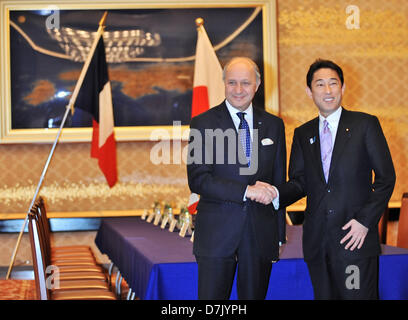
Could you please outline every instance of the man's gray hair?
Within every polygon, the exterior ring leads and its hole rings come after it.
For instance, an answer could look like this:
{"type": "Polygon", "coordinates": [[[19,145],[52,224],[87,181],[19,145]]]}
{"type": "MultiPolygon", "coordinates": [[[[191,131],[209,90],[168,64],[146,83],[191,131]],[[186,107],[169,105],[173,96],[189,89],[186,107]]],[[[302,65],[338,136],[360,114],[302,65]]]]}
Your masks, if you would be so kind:
{"type": "Polygon", "coordinates": [[[227,62],[223,69],[223,81],[225,81],[225,77],[226,71],[229,67],[231,65],[234,63],[241,61],[245,62],[249,64],[253,67],[256,77],[256,81],[258,85],[261,81],[261,77],[260,73],[259,68],[255,62],[251,59],[247,57],[235,57],[233,58],[227,62]]]}

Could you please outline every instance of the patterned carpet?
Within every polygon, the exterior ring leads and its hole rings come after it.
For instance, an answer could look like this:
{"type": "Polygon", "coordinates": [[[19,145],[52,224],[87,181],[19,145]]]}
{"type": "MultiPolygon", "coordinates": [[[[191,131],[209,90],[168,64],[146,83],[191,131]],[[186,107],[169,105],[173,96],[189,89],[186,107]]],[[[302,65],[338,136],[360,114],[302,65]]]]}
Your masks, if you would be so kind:
{"type": "Polygon", "coordinates": [[[36,300],[35,281],[33,280],[22,280],[11,279],[7,280],[0,280],[0,300],[36,300]]]}
{"type": "MultiPolygon", "coordinates": [[[[34,275],[32,269],[31,271],[26,267],[21,268],[17,267],[13,271],[9,280],[5,280],[6,272],[7,268],[0,268],[0,300],[36,300],[36,295],[35,280],[33,280],[34,275]]],[[[120,300],[126,300],[129,288],[125,280],[122,278],[120,296],[117,298],[120,300]]],[[[116,272],[113,272],[111,280],[112,290],[114,292],[116,292],[116,272]]]]}

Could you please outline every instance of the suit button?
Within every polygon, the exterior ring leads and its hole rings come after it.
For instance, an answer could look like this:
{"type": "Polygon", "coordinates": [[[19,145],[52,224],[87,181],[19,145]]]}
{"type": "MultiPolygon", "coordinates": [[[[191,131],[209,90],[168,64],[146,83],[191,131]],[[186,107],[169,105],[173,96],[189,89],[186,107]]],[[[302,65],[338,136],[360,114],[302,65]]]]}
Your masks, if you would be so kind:
{"type": "Polygon", "coordinates": [[[330,193],[332,191],[329,189],[327,189],[327,192],[330,193]]]}
{"type": "Polygon", "coordinates": [[[328,212],[328,214],[334,214],[335,212],[335,210],[331,209],[329,209],[328,212]]]}

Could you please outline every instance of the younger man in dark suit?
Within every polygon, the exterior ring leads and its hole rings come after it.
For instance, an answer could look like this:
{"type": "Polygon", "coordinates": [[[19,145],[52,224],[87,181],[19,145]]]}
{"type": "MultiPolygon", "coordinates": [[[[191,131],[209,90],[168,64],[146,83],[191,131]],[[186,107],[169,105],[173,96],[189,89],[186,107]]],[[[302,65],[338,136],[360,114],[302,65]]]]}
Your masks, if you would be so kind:
{"type": "Polygon", "coordinates": [[[395,185],[395,172],[389,149],[378,119],[374,116],[365,113],[348,111],[340,105],[345,88],[342,69],[332,61],[318,60],[311,65],[307,75],[307,94],[313,100],[319,111],[319,116],[295,129],[290,157],[289,172],[289,182],[278,187],[280,209],[306,196],[307,202],[303,227],[303,250],[314,289],[315,299],[378,299],[378,256],[380,252],[378,225],[380,218],[387,206],[395,185]]]}

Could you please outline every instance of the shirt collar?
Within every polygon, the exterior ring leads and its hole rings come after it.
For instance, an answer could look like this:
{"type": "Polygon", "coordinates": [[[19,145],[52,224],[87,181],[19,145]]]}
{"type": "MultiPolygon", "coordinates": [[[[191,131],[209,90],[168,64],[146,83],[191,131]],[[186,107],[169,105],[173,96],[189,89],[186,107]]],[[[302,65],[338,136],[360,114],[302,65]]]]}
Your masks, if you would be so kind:
{"type": "MultiPolygon", "coordinates": [[[[240,110],[234,107],[229,103],[227,99],[226,98],[225,103],[230,114],[233,119],[239,118],[237,115],[238,112],[241,112],[240,110]]],[[[252,103],[251,103],[246,110],[242,111],[246,113],[245,118],[248,121],[253,118],[253,108],[252,103]]]]}
{"type": "Polygon", "coordinates": [[[337,128],[340,118],[342,111],[342,107],[340,106],[336,111],[331,114],[326,118],[319,113],[320,124],[323,124],[323,121],[326,120],[328,121],[329,125],[330,128],[333,129],[337,128]]]}

